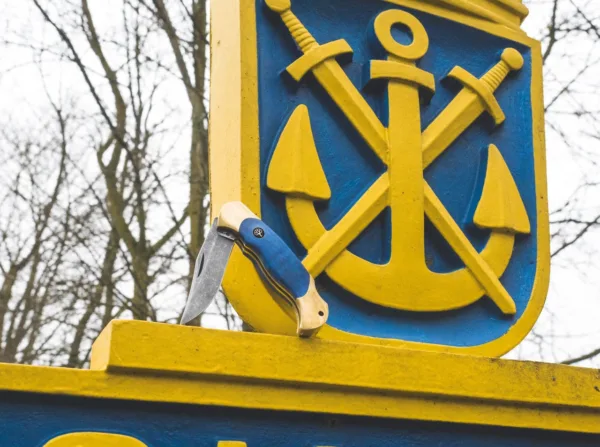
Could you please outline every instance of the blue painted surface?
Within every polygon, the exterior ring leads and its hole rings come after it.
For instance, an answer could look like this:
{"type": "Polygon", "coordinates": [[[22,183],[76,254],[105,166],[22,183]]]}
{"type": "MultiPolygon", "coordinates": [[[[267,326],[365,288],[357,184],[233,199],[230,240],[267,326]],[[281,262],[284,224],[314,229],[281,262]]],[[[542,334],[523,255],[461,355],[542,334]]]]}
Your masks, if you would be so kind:
{"type": "Polygon", "coordinates": [[[300,261],[282,239],[267,225],[259,219],[245,219],[240,226],[240,236],[243,243],[243,250],[250,253],[250,257],[258,268],[263,278],[275,287],[279,286],[286,290],[292,298],[301,298],[307,293],[310,283],[310,276],[300,261]],[[262,238],[256,237],[254,233],[255,229],[262,229],[264,233],[262,238]]]}
{"type": "MultiPolygon", "coordinates": [[[[501,280],[516,302],[518,312],[515,317],[505,317],[487,297],[462,310],[427,314],[398,311],[373,305],[347,292],[324,274],[317,278],[317,286],[330,307],[329,324],[340,329],[364,335],[457,346],[476,346],[501,337],[520,318],[530,299],[537,266],[537,219],[530,88],[531,80],[531,57],[530,48],[439,17],[378,1],[350,0],[293,0],[293,10],[320,43],[344,38],[354,50],[354,60],[343,67],[356,87],[365,86],[364,69],[371,59],[380,59],[385,56],[369,41],[373,20],[380,12],[392,8],[404,9],[415,15],[425,26],[430,40],[429,51],[419,63],[420,68],[435,74],[437,92],[429,103],[422,106],[421,115],[424,129],[460,91],[460,86],[442,80],[456,64],[479,77],[498,62],[502,49],[514,47],[524,55],[525,65],[521,71],[510,76],[497,91],[497,98],[508,120],[496,129],[487,114],[478,120],[424,172],[426,179],[476,248],[481,251],[489,238],[490,232],[475,228],[468,219],[473,200],[480,198],[481,186],[477,180],[482,152],[490,143],[497,144],[512,173],[524,201],[533,230],[531,235],[517,237],[513,258],[501,280]]],[[[286,216],[283,195],[267,189],[265,184],[268,166],[279,134],[291,112],[300,104],[308,105],[319,155],[333,194],[329,202],[316,204],[319,215],[326,228],[332,228],[367,189],[386,169],[311,75],[297,85],[281,74],[300,54],[280,19],[266,8],[262,0],[257,0],[259,72],[261,186],[262,217],[302,259],[306,252],[297,240],[286,216]]],[[[348,247],[352,252],[371,262],[384,263],[389,259],[390,211],[386,210],[348,247]]],[[[465,266],[430,223],[425,222],[426,256],[434,272],[449,272],[465,266]]],[[[361,92],[385,125],[387,119],[385,89],[370,88],[361,92]]],[[[398,40],[403,41],[402,30],[394,30],[398,40]]]]}
{"type": "Polygon", "coordinates": [[[312,447],[321,446],[344,447],[543,447],[590,447],[599,445],[600,436],[450,424],[294,413],[259,411],[177,405],[141,403],[5,393],[0,395],[0,446],[5,447],[41,447],[52,438],[71,432],[91,431],[121,434],[134,437],[152,447],[216,447],[219,440],[235,440],[247,442],[248,447],[312,447]]]}

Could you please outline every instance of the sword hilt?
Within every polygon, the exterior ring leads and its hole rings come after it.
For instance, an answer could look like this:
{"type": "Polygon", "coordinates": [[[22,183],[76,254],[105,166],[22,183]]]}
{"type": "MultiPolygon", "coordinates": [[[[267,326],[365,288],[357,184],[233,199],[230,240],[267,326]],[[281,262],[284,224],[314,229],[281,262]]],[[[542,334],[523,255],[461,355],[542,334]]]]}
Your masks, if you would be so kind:
{"type": "Polygon", "coordinates": [[[482,77],[478,78],[459,66],[454,67],[448,76],[457,80],[479,97],[497,125],[501,124],[505,119],[505,115],[494,95],[495,90],[502,84],[510,72],[520,70],[524,64],[524,58],[516,49],[508,48],[502,51],[501,60],[482,77]]]}
{"type": "Polygon", "coordinates": [[[288,29],[294,40],[302,52],[305,53],[319,45],[312,35],[308,30],[291,10],[291,0],[265,0],[266,5],[273,11],[279,14],[284,23],[288,29]]]}
{"type": "Polygon", "coordinates": [[[480,80],[492,91],[495,91],[506,78],[511,71],[518,71],[524,66],[524,58],[515,48],[507,48],[502,53],[500,62],[487,72],[480,80]]]}

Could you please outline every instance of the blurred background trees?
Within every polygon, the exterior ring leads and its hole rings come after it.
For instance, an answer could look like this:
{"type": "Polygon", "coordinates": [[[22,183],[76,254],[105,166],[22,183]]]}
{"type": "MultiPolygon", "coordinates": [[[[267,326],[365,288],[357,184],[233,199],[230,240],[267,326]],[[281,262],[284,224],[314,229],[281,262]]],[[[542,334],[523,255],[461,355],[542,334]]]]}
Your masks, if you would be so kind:
{"type": "MultiPolygon", "coordinates": [[[[111,319],[120,317],[156,321],[175,321],[182,309],[195,257],[203,241],[209,203],[207,153],[208,24],[206,2],[157,0],[59,1],[36,0],[5,4],[11,15],[2,36],[11,62],[4,67],[2,88],[12,97],[2,113],[3,198],[0,255],[3,278],[0,300],[0,354],[3,361],[54,363],[80,367],[86,361],[92,340],[111,319]]],[[[222,319],[212,324],[237,324],[224,302],[215,311],[222,319]]]]}
{"type": "MultiPolygon", "coordinates": [[[[204,0],[0,0],[4,12],[0,34],[3,58],[0,62],[0,287],[0,361],[77,366],[86,364],[93,339],[112,318],[175,322],[183,308],[195,257],[203,241],[209,208],[207,150],[209,38],[209,9],[204,0]]],[[[598,272],[600,209],[600,171],[598,153],[600,101],[600,6],[592,0],[542,0],[528,2],[531,12],[524,29],[544,43],[548,151],[552,220],[553,280],[547,308],[531,336],[511,356],[521,358],[591,364],[599,359],[600,329],[596,329],[600,308],[598,272]]],[[[202,318],[202,325],[239,329],[241,324],[228,304],[222,299],[202,318]]]]}

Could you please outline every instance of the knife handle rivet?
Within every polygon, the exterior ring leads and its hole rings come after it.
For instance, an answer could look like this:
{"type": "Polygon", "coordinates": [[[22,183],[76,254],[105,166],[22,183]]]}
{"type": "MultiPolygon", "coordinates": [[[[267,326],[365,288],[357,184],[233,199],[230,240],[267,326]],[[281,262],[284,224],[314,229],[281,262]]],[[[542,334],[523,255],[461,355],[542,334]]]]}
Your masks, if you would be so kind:
{"type": "Polygon", "coordinates": [[[253,231],[253,235],[257,238],[263,238],[265,235],[264,229],[260,227],[256,227],[253,231]]]}

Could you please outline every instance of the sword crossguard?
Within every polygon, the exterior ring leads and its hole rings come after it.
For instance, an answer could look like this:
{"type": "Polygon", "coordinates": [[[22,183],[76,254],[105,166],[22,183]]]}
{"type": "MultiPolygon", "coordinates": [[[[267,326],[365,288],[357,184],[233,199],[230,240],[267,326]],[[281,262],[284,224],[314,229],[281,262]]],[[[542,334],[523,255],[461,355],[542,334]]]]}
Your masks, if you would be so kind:
{"type": "Polygon", "coordinates": [[[345,55],[349,56],[350,61],[352,58],[353,51],[350,46],[343,38],[323,45],[318,45],[306,52],[300,57],[286,68],[286,70],[291,77],[298,83],[303,77],[320,64],[330,59],[345,55]]]}
{"type": "Polygon", "coordinates": [[[455,79],[461,83],[480,98],[484,104],[487,111],[493,118],[497,126],[505,121],[505,115],[494,95],[494,93],[506,78],[511,71],[518,71],[523,67],[524,63],[523,57],[516,49],[508,48],[503,51],[501,56],[501,60],[480,79],[477,78],[461,67],[457,66],[453,68],[447,77],[455,79]]]}

